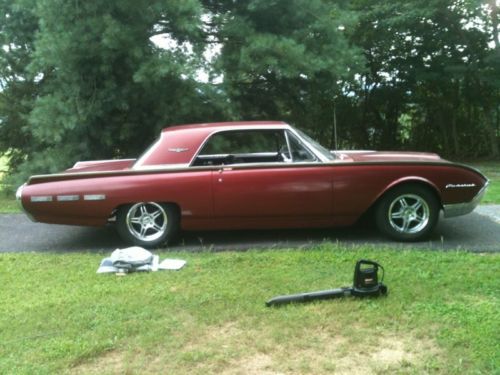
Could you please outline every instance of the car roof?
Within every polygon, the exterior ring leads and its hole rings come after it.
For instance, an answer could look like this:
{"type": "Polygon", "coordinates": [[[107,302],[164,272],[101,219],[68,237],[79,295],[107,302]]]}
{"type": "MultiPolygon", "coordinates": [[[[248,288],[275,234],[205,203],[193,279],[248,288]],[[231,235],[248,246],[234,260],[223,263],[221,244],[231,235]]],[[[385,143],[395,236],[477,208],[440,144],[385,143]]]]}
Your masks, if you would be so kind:
{"type": "Polygon", "coordinates": [[[225,122],[205,123],[178,125],[168,127],[163,129],[162,132],[167,132],[180,130],[191,129],[202,129],[209,130],[207,129],[228,128],[233,128],[259,126],[264,126],[289,125],[282,121],[236,121],[234,122],[225,122]]]}

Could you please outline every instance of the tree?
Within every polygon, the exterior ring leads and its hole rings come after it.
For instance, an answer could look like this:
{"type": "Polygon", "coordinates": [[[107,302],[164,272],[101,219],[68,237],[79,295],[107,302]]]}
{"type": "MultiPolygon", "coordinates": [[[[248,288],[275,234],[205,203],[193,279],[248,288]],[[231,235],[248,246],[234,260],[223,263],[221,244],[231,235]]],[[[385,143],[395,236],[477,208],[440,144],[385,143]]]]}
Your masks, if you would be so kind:
{"type": "Polygon", "coordinates": [[[394,2],[361,0],[355,3],[359,9],[365,11],[353,36],[354,43],[363,47],[368,64],[367,74],[363,76],[358,85],[354,85],[363,115],[363,121],[373,129],[372,141],[376,147],[407,147],[437,151],[445,155],[462,158],[469,156],[498,156],[498,133],[481,112],[481,108],[488,103],[488,109],[482,112],[491,112],[492,103],[499,103],[493,78],[499,74],[499,65],[491,64],[491,56],[494,52],[488,44],[490,37],[485,30],[484,16],[490,15],[481,2],[464,0],[452,2],[441,0],[423,2],[416,0],[394,2]]]}
{"type": "Polygon", "coordinates": [[[500,14],[496,0],[403,0],[399,1],[379,0],[248,0],[122,1],[0,0],[0,154],[8,153],[16,185],[30,174],[59,171],[82,159],[134,157],[154,138],[162,127],[172,124],[219,120],[281,119],[310,131],[327,147],[335,146],[333,124],[338,123],[339,144],[341,148],[416,149],[436,152],[455,158],[499,156],[500,112],[500,14]],[[169,48],[160,48],[150,39],[163,35],[169,48]],[[216,79],[206,83],[199,80],[200,68],[216,79]],[[221,48],[213,63],[204,58],[204,54],[221,48]]]}
{"type": "Polygon", "coordinates": [[[38,27],[38,19],[30,12],[34,5],[34,0],[18,1],[0,0],[0,51],[0,154],[8,152],[11,169],[23,162],[27,153],[32,152],[37,149],[33,142],[27,119],[34,105],[34,99],[39,89],[40,82],[27,70],[34,48],[34,40],[38,27]]]}
{"type": "MultiPolygon", "coordinates": [[[[52,0],[37,0],[33,4],[21,3],[16,5],[26,19],[32,20],[33,26],[27,32],[30,48],[19,68],[30,80],[37,90],[27,90],[32,97],[21,123],[11,118],[1,128],[3,142],[1,151],[22,152],[24,157],[22,162],[18,159],[13,160],[14,165],[24,178],[30,173],[53,172],[69,167],[78,159],[136,156],[158,133],[159,129],[169,124],[190,121],[205,121],[217,112],[217,107],[204,105],[211,92],[195,82],[196,69],[202,65],[201,55],[204,46],[201,28],[201,6],[196,0],[179,2],[148,1],[72,2],[52,0]],[[166,35],[175,46],[167,50],[159,48],[149,39],[158,34],[166,35]],[[32,145],[26,147],[13,141],[13,127],[18,132],[25,131],[32,145]]],[[[26,79],[22,77],[14,81],[5,81],[4,98],[18,99],[17,84],[26,85],[26,79]]],[[[9,59],[17,48],[17,32],[15,29],[7,41],[14,48],[6,54],[9,59]]],[[[10,21],[13,17],[13,6],[2,4],[10,21]]]]}
{"type": "Polygon", "coordinates": [[[363,60],[359,50],[349,44],[347,36],[356,21],[356,15],[349,10],[348,2],[329,2],[318,0],[305,1],[295,0],[280,0],[272,1],[252,0],[232,2],[208,2],[207,6],[215,15],[212,29],[217,41],[222,44],[221,52],[215,63],[216,72],[224,77],[222,87],[231,102],[233,118],[258,119],[283,119],[310,130],[327,144],[332,143],[333,107],[334,97],[340,94],[344,80],[352,79],[362,65],[363,60]]]}

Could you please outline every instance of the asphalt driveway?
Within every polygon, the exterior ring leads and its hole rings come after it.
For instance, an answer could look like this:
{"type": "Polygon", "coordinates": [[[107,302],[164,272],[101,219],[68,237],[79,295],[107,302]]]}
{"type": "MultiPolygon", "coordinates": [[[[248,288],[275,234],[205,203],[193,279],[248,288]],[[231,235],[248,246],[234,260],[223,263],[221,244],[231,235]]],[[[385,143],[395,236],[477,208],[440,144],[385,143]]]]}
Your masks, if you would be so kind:
{"type": "MultiPolygon", "coordinates": [[[[327,241],[349,246],[370,244],[376,246],[402,248],[415,248],[441,250],[465,249],[477,252],[500,252],[500,205],[479,206],[472,214],[464,216],[440,221],[434,235],[429,241],[414,243],[399,243],[385,239],[372,227],[362,223],[350,228],[294,230],[244,231],[182,232],[177,241],[167,248],[172,251],[186,250],[191,251],[211,250],[216,251],[237,250],[242,251],[253,248],[296,248],[307,247],[327,241]]],[[[0,219],[0,252],[43,252],[47,251],[66,252],[78,251],[107,252],[127,245],[120,239],[112,226],[101,228],[91,228],[31,223],[24,214],[1,214],[0,219]]]]}

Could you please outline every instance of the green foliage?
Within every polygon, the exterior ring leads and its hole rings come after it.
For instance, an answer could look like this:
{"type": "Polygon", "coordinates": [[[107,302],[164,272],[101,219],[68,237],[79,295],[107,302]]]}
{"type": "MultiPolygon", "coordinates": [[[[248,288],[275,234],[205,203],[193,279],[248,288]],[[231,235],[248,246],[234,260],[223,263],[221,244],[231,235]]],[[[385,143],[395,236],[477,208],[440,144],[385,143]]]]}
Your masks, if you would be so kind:
{"type": "Polygon", "coordinates": [[[203,64],[198,53],[203,49],[200,18],[201,6],[197,1],[169,2],[158,1],[69,2],[50,0],[40,0],[31,2],[2,2],[2,12],[7,22],[2,42],[16,47],[21,42],[26,45],[26,51],[19,59],[20,52],[2,51],[4,58],[2,81],[6,85],[0,95],[1,135],[0,152],[7,152],[11,158],[11,165],[24,179],[28,174],[53,172],[69,167],[76,161],[96,158],[133,157],[138,155],[167,124],[206,120],[217,113],[217,107],[203,105],[207,98],[204,91],[194,80],[195,71],[203,64]],[[170,50],[161,50],[152,43],[150,37],[165,33],[181,47],[170,50]],[[13,24],[18,18],[32,21],[24,39],[20,42],[19,30],[13,24]],[[192,54],[183,47],[186,43],[198,54],[192,54]],[[19,74],[11,73],[13,65],[19,66],[19,74]]]}
{"type": "Polygon", "coordinates": [[[4,156],[0,156],[0,213],[16,213],[20,212],[19,206],[15,199],[15,195],[12,192],[8,187],[4,185],[4,181],[5,173],[8,167],[8,159],[4,156]]]}
{"type": "Polygon", "coordinates": [[[63,139],[77,145],[73,158],[127,156],[136,154],[153,138],[168,116],[170,121],[175,121],[175,115],[164,114],[163,118],[152,115],[160,105],[174,105],[183,111],[174,94],[168,97],[161,93],[166,87],[177,87],[184,92],[191,82],[185,82],[176,74],[187,61],[182,51],[169,52],[166,58],[157,53],[149,38],[156,33],[155,28],[161,20],[166,24],[161,31],[171,33],[182,33],[184,39],[196,41],[196,24],[185,28],[186,18],[196,18],[197,12],[196,3],[188,2],[191,6],[181,5],[182,11],[172,12],[170,7],[156,9],[158,13],[146,11],[137,13],[136,9],[147,9],[147,3],[139,4],[135,1],[105,2],[84,2],[75,7],[74,3],[43,1],[38,4],[37,12],[40,16],[41,31],[36,41],[36,51],[30,69],[34,72],[49,71],[52,76],[45,86],[29,119],[35,136],[38,141],[51,145],[60,145],[63,139]],[[160,58],[166,67],[155,68],[154,61],[160,58]]]}
{"type": "Polygon", "coordinates": [[[355,73],[362,69],[363,61],[359,48],[349,44],[348,31],[356,24],[357,16],[344,2],[304,1],[255,1],[228,3],[223,11],[219,10],[217,29],[223,42],[221,54],[214,64],[219,73],[224,75],[223,87],[230,97],[238,117],[253,119],[279,118],[312,130],[324,140],[331,138],[333,96],[340,94],[342,80],[353,79],[355,73]]]}
{"type": "Polygon", "coordinates": [[[162,253],[162,257],[187,258],[187,266],[179,271],[135,274],[120,277],[94,274],[103,254],[1,254],[0,272],[6,286],[0,290],[0,331],[0,373],[209,373],[241,370],[247,372],[331,373],[335,367],[351,372],[363,366],[367,373],[381,372],[428,373],[492,373],[500,366],[498,346],[498,255],[457,252],[403,251],[363,247],[351,249],[325,244],[314,249],[210,253],[162,253]],[[389,286],[389,296],[376,299],[346,299],[266,309],[263,302],[275,295],[332,288],[351,285],[354,262],[361,258],[378,260],[386,269],[384,282],[389,286]],[[386,362],[389,355],[396,355],[396,360],[386,362]]]}
{"type": "Polygon", "coordinates": [[[0,0],[0,154],[8,154],[12,185],[17,185],[30,174],[59,171],[82,159],[135,157],[155,138],[161,128],[173,124],[219,120],[262,119],[284,120],[310,131],[327,147],[335,147],[333,124],[337,123],[340,148],[417,149],[437,152],[453,158],[499,157],[500,107],[500,13],[497,3],[472,0],[393,1],[379,0],[331,1],[274,0],[222,1],[217,0],[69,2],[58,0],[0,0]],[[161,48],[151,40],[166,35],[169,48],[161,48]],[[210,83],[199,82],[200,68],[209,75],[210,83]],[[215,56],[211,61],[204,56],[207,52],[215,56]]]}
{"type": "Polygon", "coordinates": [[[463,157],[467,155],[477,157],[482,155],[499,156],[499,140],[500,92],[498,88],[500,69],[500,51],[498,43],[492,46],[491,30],[481,27],[494,17],[498,23],[498,6],[492,2],[486,6],[477,1],[469,0],[451,2],[442,0],[423,2],[411,0],[394,2],[362,0],[356,2],[358,9],[365,10],[353,39],[355,43],[363,46],[369,69],[358,88],[356,98],[363,98],[358,104],[364,108],[362,122],[369,133],[365,138],[382,148],[406,147],[433,150],[448,156],[463,157]],[[404,114],[411,117],[410,137],[400,137],[408,129],[402,130],[401,118],[404,114]]]}

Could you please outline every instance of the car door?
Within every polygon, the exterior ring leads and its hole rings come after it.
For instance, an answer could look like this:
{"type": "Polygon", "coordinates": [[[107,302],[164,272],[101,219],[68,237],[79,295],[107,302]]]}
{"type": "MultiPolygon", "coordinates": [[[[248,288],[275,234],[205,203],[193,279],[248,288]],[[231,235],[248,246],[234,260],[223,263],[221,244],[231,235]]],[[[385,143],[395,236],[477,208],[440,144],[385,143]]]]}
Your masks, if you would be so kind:
{"type": "Polygon", "coordinates": [[[227,166],[214,173],[213,183],[214,199],[214,217],[269,217],[273,216],[280,217],[293,216],[297,217],[318,216],[327,216],[331,214],[332,202],[332,185],[323,168],[306,166],[290,167],[285,165],[281,167],[267,167],[257,168],[233,167],[227,166]]]}
{"type": "Polygon", "coordinates": [[[332,212],[332,178],[330,169],[322,165],[311,152],[306,149],[295,136],[283,129],[273,130],[262,129],[258,130],[241,130],[222,132],[212,136],[200,154],[202,157],[213,156],[227,158],[213,174],[213,213],[216,218],[314,217],[330,216],[332,212]]]}

